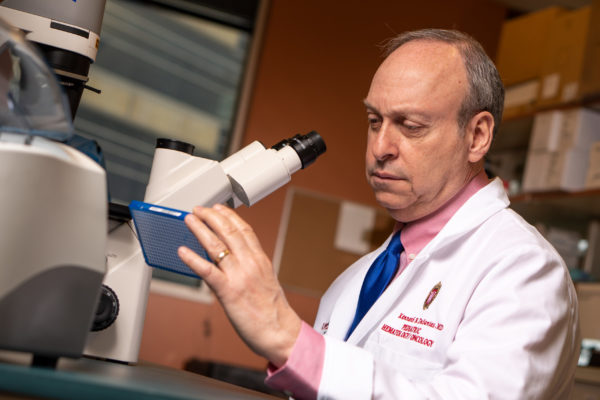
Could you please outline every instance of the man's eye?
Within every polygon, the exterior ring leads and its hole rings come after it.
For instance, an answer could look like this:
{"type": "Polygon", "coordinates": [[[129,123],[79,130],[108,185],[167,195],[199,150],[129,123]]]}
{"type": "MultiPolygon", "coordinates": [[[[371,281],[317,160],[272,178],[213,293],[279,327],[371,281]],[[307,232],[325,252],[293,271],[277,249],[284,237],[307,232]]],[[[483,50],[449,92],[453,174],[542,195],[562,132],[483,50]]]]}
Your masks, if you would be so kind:
{"type": "Polygon", "coordinates": [[[423,125],[407,120],[403,120],[401,123],[402,128],[406,131],[412,133],[417,133],[423,129],[423,125]]]}
{"type": "Polygon", "coordinates": [[[422,127],[419,125],[414,124],[406,122],[402,125],[409,130],[413,130],[412,131],[420,129],[422,127]]]}
{"type": "Polygon", "coordinates": [[[374,117],[368,117],[368,123],[370,128],[372,129],[376,129],[381,125],[381,121],[380,118],[374,117]]]}

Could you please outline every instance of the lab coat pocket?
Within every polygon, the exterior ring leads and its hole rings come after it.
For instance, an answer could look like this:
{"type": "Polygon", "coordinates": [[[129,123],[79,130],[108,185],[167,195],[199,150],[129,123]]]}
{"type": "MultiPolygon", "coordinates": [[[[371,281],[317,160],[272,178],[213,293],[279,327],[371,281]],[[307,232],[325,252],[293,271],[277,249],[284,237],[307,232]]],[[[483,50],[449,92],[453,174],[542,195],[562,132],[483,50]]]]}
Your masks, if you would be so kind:
{"type": "MultiPolygon", "coordinates": [[[[410,380],[419,381],[426,381],[433,378],[442,368],[442,364],[435,361],[435,356],[430,349],[429,354],[425,351],[418,354],[408,354],[404,348],[404,342],[399,346],[389,342],[386,337],[385,343],[381,343],[377,338],[370,338],[365,345],[365,349],[372,353],[377,361],[385,364],[410,380]]],[[[397,340],[403,340],[399,338],[394,338],[397,340]]]]}

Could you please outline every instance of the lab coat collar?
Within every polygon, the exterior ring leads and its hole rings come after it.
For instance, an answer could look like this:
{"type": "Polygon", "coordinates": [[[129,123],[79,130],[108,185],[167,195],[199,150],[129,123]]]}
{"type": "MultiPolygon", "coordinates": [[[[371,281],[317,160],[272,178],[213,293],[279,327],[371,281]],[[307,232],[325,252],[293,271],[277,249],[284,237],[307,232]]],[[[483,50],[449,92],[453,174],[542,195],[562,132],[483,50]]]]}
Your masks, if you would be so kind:
{"type": "Polygon", "coordinates": [[[510,203],[502,182],[499,178],[496,178],[466,201],[457,211],[432,241],[425,247],[421,253],[427,254],[432,249],[438,250],[452,244],[457,240],[461,239],[466,234],[479,226],[492,216],[508,207],[510,203]]]}
{"type": "MultiPolygon", "coordinates": [[[[379,322],[396,303],[400,298],[402,293],[415,277],[420,265],[428,259],[434,251],[439,251],[461,239],[469,232],[475,229],[493,215],[509,206],[509,201],[500,178],[496,178],[466,201],[436,236],[416,257],[402,273],[402,279],[395,279],[376,302],[363,318],[347,341],[351,344],[356,344],[363,340],[374,327],[378,326],[379,322]]],[[[348,307],[353,303],[355,309],[362,282],[370,265],[378,254],[384,249],[391,238],[391,234],[383,245],[363,259],[359,266],[364,270],[359,273],[355,273],[347,284],[347,288],[341,295],[338,301],[341,306],[348,307]]],[[[350,313],[333,313],[329,334],[333,336],[343,338],[346,332],[341,332],[349,326],[353,317],[350,313]]]]}

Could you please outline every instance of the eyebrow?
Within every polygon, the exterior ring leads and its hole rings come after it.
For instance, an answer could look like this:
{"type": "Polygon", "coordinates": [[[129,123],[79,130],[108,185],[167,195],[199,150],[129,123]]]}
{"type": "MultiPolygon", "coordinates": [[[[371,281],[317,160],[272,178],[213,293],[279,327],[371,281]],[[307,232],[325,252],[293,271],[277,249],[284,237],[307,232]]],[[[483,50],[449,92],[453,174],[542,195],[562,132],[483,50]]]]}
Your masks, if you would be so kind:
{"type": "MultiPolygon", "coordinates": [[[[404,117],[415,117],[420,118],[427,122],[431,121],[432,117],[420,111],[413,109],[409,109],[405,110],[392,110],[392,115],[400,115],[404,117]]],[[[366,108],[371,110],[375,112],[380,115],[382,114],[377,108],[371,104],[365,99],[362,101],[366,108]]]]}
{"type": "Polygon", "coordinates": [[[365,99],[363,99],[363,103],[365,106],[366,107],[375,111],[378,111],[377,108],[372,105],[365,99]]]}

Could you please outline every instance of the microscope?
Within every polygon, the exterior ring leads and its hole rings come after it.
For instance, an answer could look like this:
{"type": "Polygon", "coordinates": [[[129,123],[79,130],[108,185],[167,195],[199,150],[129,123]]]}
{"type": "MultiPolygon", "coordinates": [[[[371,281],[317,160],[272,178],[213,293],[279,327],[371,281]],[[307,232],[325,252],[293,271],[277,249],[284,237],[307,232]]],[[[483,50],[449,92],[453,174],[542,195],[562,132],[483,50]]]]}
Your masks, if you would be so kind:
{"type": "MultiPolygon", "coordinates": [[[[107,196],[105,171],[87,156],[63,143],[73,135],[72,112],[54,73],[39,50],[12,24],[19,21],[22,12],[7,8],[12,4],[29,5],[28,0],[4,1],[0,9],[0,84],[0,203],[3,211],[0,216],[0,348],[33,353],[33,365],[54,366],[60,356],[77,357],[81,356],[95,312],[100,289],[106,270],[105,254],[107,223],[107,196]]],[[[24,22],[24,30],[36,29],[24,22]]],[[[63,70],[63,74],[74,75],[70,70],[63,70]]],[[[59,35],[72,35],[60,29],[59,35]]],[[[40,25],[50,27],[52,23],[40,25]]]]}
{"type": "MultiPolygon", "coordinates": [[[[107,227],[106,187],[104,170],[80,153],[62,144],[36,136],[33,141],[43,141],[74,157],[76,164],[51,174],[37,153],[21,160],[0,158],[0,182],[6,187],[16,186],[16,178],[3,183],[4,165],[14,163],[13,167],[28,172],[17,175],[29,190],[14,191],[8,201],[0,194],[0,204],[7,202],[16,211],[10,226],[18,226],[16,218],[31,211],[17,203],[21,197],[38,200],[46,206],[33,213],[28,224],[18,229],[19,237],[7,240],[13,233],[0,236],[0,318],[5,326],[14,326],[12,336],[5,338],[0,329],[0,348],[29,352],[39,355],[38,359],[51,361],[61,356],[78,357],[82,355],[128,364],[137,364],[151,277],[151,269],[145,262],[135,228],[124,206],[112,205],[108,208],[121,221],[109,231],[107,227]],[[53,259],[62,257],[70,260],[81,253],[87,256],[82,260],[77,259],[78,271],[58,275],[68,282],[83,282],[81,270],[94,270],[94,278],[77,290],[66,288],[62,291],[69,294],[67,307],[50,310],[44,306],[45,300],[29,287],[26,292],[28,298],[17,298],[3,308],[3,303],[13,289],[27,286],[29,281],[14,272],[20,267],[23,275],[42,275],[55,264],[64,264],[68,261],[53,259]],[[63,339],[49,343],[43,326],[29,324],[30,314],[19,316],[21,323],[6,322],[7,308],[20,310],[25,303],[36,305],[36,313],[53,315],[62,324],[52,332],[63,339]],[[5,260],[4,250],[15,244],[20,240],[18,249],[23,250],[12,260],[5,260]],[[57,235],[52,228],[65,225],[73,228],[67,234],[57,235]],[[16,345],[17,337],[30,337],[33,330],[37,330],[30,340],[16,345]],[[45,181],[49,193],[40,191],[35,183],[45,181]],[[80,170],[88,173],[74,178],[72,172],[80,170]],[[26,265],[22,261],[27,256],[37,258],[26,265]],[[78,309],[81,318],[75,319],[73,309],[78,309]],[[55,200],[46,205],[48,198],[55,200]]],[[[188,211],[197,205],[206,206],[222,203],[234,208],[243,205],[250,206],[288,182],[292,174],[312,164],[326,149],[325,143],[316,131],[303,135],[296,135],[267,148],[257,140],[220,162],[193,156],[193,145],[171,139],[158,139],[144,201],[161,206],[188,211]]],[[[64,140],[72,133],[71,118],[75,114],[87,77],[89,67],[96,55],[105,0],[54,0],[50,3],[45,0],[6,0],[0,4],[0,17],[26,32],[26,38],[39,44],[68,96],[68,106],[63,107],[63,122],[70,132],[50,139],[64,140]]],[[[65,105],[65,100],[55,95],[48,103],[65,105]]],[[[29,136],[16,132],[17,139],[27,143],[29,136]]],[[[3,132],[0,136],[0,153],[6,139],[3,132]]]]}
{"type": "MultiPolygon", "coordinates": [[[[158,139],[149,179],[144,198],[144,202],[190,212],[195,205],[210,206],[219,203],[225,203],[234,208],[242,204],[250,206],[291,180],[291,174],[310,165],[317,157],[325,152],[326,148],[324,141],[316,131],[303,135],[298,135],[280,142],[270,148],[266,148],[257,140],[220,162],[193,156],[191,144],[165,139],[158,139]]],[[[146,265],[133,223],[129,220],[113,230],[108,236],[107,251],[107,274],[104,280],[100,302],[101,310],[97,315],[94,331],[90,334],[85,351],[87,355],[128,363],[136,363],[138,358],[152,269],[146,265]]]]}

